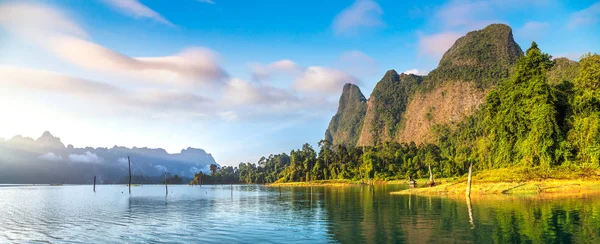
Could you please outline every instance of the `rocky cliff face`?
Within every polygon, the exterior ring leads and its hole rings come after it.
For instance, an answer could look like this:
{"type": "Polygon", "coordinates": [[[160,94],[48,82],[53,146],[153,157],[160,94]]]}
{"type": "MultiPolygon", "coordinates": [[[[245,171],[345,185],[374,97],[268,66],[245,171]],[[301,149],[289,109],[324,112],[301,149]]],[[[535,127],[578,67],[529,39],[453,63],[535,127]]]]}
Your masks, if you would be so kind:
{"type": "Polygon", "coordinates": [[[365,117],[364,122],[357,145],[362,146],[373,146],[379,142],[392,141],[396,139],[396,133],[401,127],[402,117],[406,109],[409,100],[423,80],[423,77],[415,75],[398,74],[395,70],[389,70],[377,84],[372,93],[367,103],[367,111],[365,117]]]}
{"type": "MultiPolygon", "coordinates": [[[[431,142],[435,139],[431,130],[433,126],[457,123],[477,110],[484,101],[488,90],[503,79],[509,77],[512,67],[523,54],[522,50],[514,40],[511,28],[501,24],[493,24],[481,30],[473,31],[458,39],[455,43],[443,56],[437,68],[425,76],[398,74],[393,70],[388,71],[376,86],[368,100],[365,113],[363,119],[359,119],[360,113],[349,115],[349,111],[344,111],[345,116],[355,118],[351,121],[347,121],[344,127],[361,129],[356,143],[352,145],[352,140],[342,140],[333,134],[326,132],[326,139],[335,144],[344,144],[354,146],[372,146],[389,141],[395,141],[407,143],[413,142],[417,144],[431,142]]],[[[334,121],[340,112],[332,119],[332,124],[340,124],[334,121]]]]}
{"type": "Polygon", "coordinates": [[[366,99],[360,90],[358,86],[351,84],[346,84],[343,88],[342,94],[339,101],[339,105],[337,113],[333,117],[325,134],[325,139],[336,145],[355,146],[358,139],[363,124],[363,120],[366,112],[366,99]]]}

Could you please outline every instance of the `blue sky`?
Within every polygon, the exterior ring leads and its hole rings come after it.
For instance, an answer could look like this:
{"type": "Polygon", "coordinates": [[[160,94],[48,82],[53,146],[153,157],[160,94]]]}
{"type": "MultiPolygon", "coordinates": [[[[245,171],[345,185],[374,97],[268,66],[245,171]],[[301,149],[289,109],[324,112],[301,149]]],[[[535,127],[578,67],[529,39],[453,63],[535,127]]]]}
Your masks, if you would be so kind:
{"type": "Polygon", "coordinates": [[[600,52],[600,1],[509,0],[463,1],[318,1],[148,0],[124,0],[70,1],[48,0],[44,1],[0,1],[0,108],[3,124],[0,128],[0,138],[9,138],[17,134],[36,137],[47,129],[67,143],[79,146],[110,147],[114,145],[160,147],[176,152],[189,146],[207,149],[221,165],[236,165],[242,161],[256,162],[260,156],[289,151],[307,142],[315,145],[323,136],[329,120],[335,112],[342,85],[347,82],[358,83],[366,97],[387,69],[424,74],[435,68],[442,54],[458,37],[492,23],[505,23],[512,27],[515,38],[524,50],[535,40],[544,51],[556,57],[565,56],[576,60],[584,52],[600,52]]]}

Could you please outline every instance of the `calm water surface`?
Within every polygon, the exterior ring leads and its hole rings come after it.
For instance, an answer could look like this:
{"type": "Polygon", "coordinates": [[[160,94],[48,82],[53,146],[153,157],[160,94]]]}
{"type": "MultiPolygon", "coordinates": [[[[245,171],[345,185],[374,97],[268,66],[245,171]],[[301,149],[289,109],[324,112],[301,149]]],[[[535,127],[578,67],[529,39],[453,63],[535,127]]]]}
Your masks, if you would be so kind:
{"type": "Polygon", "coordinates": [[[36,243],[40,242],[61,243],[312,243],[576,243],[600,243],[600,197],[592,196],[555,200],[535,200],[515,197],[490,200],[474,199],[470,202],[465,199],[389,195],[390,191],[397,190],[404,186],[361,186],[334,188],[323,187],[301,188],[272,188],[255,185],[213,186],[192,187],[188,186],[169,186],[169,196],[165,197],[164,186],[134,186],[130,197],[125,186],[97,186],[97,193],[92,192],[92,186],[36,186],[0,185],[0,243],[36,243]]]}

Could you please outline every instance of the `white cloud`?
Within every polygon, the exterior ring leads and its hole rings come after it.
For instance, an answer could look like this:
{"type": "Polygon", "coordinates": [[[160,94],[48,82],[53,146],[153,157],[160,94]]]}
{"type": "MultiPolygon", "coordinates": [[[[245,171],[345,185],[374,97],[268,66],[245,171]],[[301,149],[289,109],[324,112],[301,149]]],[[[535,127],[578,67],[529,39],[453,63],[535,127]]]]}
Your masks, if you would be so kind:
{"type": "Polygon", "coordinates": [[[115,110],[124,109],[134,109],[140,111],[157,111],[172,110],[184,112],[204,109],[208,107],[212,104],[212,100],[200,96],[190,92],[184,92],[175,90],[161,89],[140,89],[133,91],[126,90],[106,83],[99,82],[82,79],[54,72],[4,65],[0,65],[0,72],[4,77],[0,83],[0,88],[4,88],[23,89],[29,92],[37,92],[61,95],[68,95],[78,99],[81,102],[92,102],[99,104],[112,106],[115,110]]]}
{"type": "Polygon", "coordinates": [[[121,157],[117,159],[117,165],[120,167],[124,167],[128,166],[128,162],[129,163],[127,158],[123,157],[121,157]]]}
{"type": "Polygon", "coordinates": [[[435,17],[441,20],[441,24],[448,28],[451,27],[456,27],[467,26],[468,28],[476,23],[476,20],[483,18],[487,18],[491,9],[491,1],[467,1],[455,0],[442,7],[435,15],[435,17]]]}
{"type": "MultiPolygon", "coordinates": [[[[234,78],[229,81],[225,92],[219,104],[221,112],[216,115],[221,119],[227,121],[236,121],[241,118],[248,119],[256,119],[262,116],[268,115],[270,119],[290,119],[290,115],[296,117],[306,113],[312,113],[331,112],[330,109],[335,108],[335,104],[328,100],[329,94],[313,94],[309,93],[305,94],[300,94],[294,91],[277,87],[262,83],[258,84],[245,81],[237,78],[234,78]]],[[[339,95],[339,89],[335,95],[339,95]]]]}
{"type": "Polygon", "coordinates": [[[516,32],[518,36],[527,38],[531,40],[531,39],[535,39],[540,38],[543,34],[548,33],[545,31],[549,28],[549,24],[545,22],[542,22],[530,21],[526,23],[523,26],[516,30],[516,32]]]}
{"type": "Polygon", "coordinates": [[[367,75],[376,73],[377,71],[378,62],[374,59],[366,54],[360,51],[356,50],[348,51],[342,53],[339,58],[340,65],[340,69],[344,70],[354,75],[367,75]]]}
{"type": "Polygon", "coordinates": [[[0,25],[10,31],[26,37],[27,38],[33,38],[33,36],[42,36],[50,34],[59,33],[66,35],[75,36],[84,38],[88,36],[85,30],[72,21],[69,16],[58,10],[48,6],[39,4],[38,5],[34,5],[22,3],[5,3],[0,5],[0,25]]]}
{"type": "Polygon", "coordinates": [[[407,70],[401,73],[407,74],[422,75],[426,75],[430,72],[416,69],[410,69],[408,70],[407,70]]]}
{"type": "Polygon", "coordinates": [[[109,5],[127,15],[129,15],[135,18],[149,18],[162,23],[169,25],[174,25],[158,13],[146,6],[141,3],[137,0],[103,0],[109,5]]]}
{"type": "Polygon", "coordinates": [[[127,75],[166,82],[180,81],[179,85],[195,85],[219,81],[227,75],[218,64],[219,60],[217,54],[208,49],[196,47],[186,49],[174,55],[159,57],[130,57],[119,53],[89,41],[72,37],[62,36],[50,40],[49,45],[49,49],[59,57],[81,67],[92,70],[103,72],[111,72],[115,74],[127,75]]]}
{"type": "Polygon", "coordinates": [[[167,168],[165,166],[161,165],[155,165],[154,167],[157,171],[162,172],[166,172],[167,170],[167,168]]]}
{"type": "Polygon", "coordinates": [[[232,111],[226,111],[218,113],[219,117],[226,121],[233,121],[237,120],[239,116],[238,115],[236,112],[232,111]]]}
{"type": "Polygon", "coordinates": [[[247,105],[252,104],[261,104],[274,105],[278,103],[285,103],[292,100],[296,100],[296,96],[290,92],[284,89],[278,88],[264,84],[255,84],[236,78],[232,78],[228,83],[224,96],[224,102],[247,105]]]}
{"type": "Polygon", "coordinates": [[[293,87],[295,90],[303,92],[328,94],[339,94],[344,84],[348,83],[359,84],[359,80],[352,76],[342,71],[330,68],[317,66],[312,66],[307,68],[303,75],[294,82],[293,87]]]}
{"type": "Polygon", "coordinates": [[[550,1],[544,0],[453,0],[439,8],[434,14],[433,22],[437,23],[441,23],[445,30],[452,29],[458,29],[461,31],[468,31],[476,29],[480,29],[492,23],[502,22],[498,18],[507,11],[514,12],[515,9],[522,8],[519,10],[527,11],[527,9],[521,6],[536,7],[546,5],[550,1]]]}
{"type": "Polygon", "coordinates": [[[587,25],[591,25],[597,23],[600,18],[600,2],[596,2],[587,8],[574,13],[570,15],[569,21],[567,25],[570,28],[574,28],[580,26],[587,25]]]}
{"type": "Polygon", "coordinates": [[[215,2],[211,0],[197,0],[198,2],[211,4],[215,4],[215,2]]]}
{"type": "Polygon", "coordinates": [[[14,34],[41,47],[46,49],[60,58],[73,64],[87,69],[101,72],[105,74],[125,75],[133,80],[147,80],[169,85],[188,86],[204,85],[218,82],[227,77],[226,72],[220,67],[218,55],[214,52],[208,49],[200,47],[189,47],[173,55],[154,57],[130,57],[95,43],[86,39],[87,33],[66,15],[58,10],[47,6],[17,3],[0,5],[0,26],[14,34]]]}
{"type": "Polygon", "coordinates": [[[61,161],[63,160],[62,156],[59,156],[55,154],[52,152],[48,152],[48,153],[41,155],[37,158],[48,161],[53,161],[53,162],[57,161],[61,161]]]}
{"type": "Polygon", "coordinates": [[[461,35],[461,34],[453,32],[445,32],[431,35],[420,35],[419,39],[418,48],[419,54],[422,55],[429,56],[433,58],[438,59],[448,50],[461,35]]]}
{"type": "Polygon", "coordinates": [[[67,157],[73,162],[82,163],[100,163],[104,160],[103,159],[99,157],[94,153],[88,151],[84,154],[71,154],[67,157]]]}
{"type": "MultiPolygon", "coordinates": [[[[89,103],[97,108],[92,113],[103,109],[112,113],[160,119],[218,119],[227,121],[267,114],[276,114],[285,116],[295,113],[311,112],[328,110],[331,106],[328,100],[333,94],[338,95],[344,82],[357,82],[354,77],[339,70],[323,67],[313,67],[305,68],[291,60],[285,59],[268,64],[255,64],[252,74],[266,80],[276,75],[285,75],[295,81],[293,87],[280,87],[264,83],[252,83],[230,77],[220,66],[218,54],[208,49],[199,47],[186,48],[176,54],[154,57],[134,57],[123,54],[94,42],[79,24],[59,9],[42,5],[18,2],[0,4],[0,28],[7,30],[7,33],[44,49],[59,59],[110,78],[116,77],[116,81],[102,82],[61,73],[6,65],[0,65],[1,80],[0,88],[23,90],[28,92],[48,94],[87,105],[89,103]],[[204,89],[196,89],[198,85],[217,85],[214,90],[204,89]],[[135,82],[126,84],[117,83],[117,81],[135,82]]],[[[358,52],[351,52],[341,59],[349,62],[353,59],[364,59],[369,57],[358,52]]]]}
{"type": "Polygon", "coordinates": [[[281,74],[296,75],[304,69],[300,65],[288,59],[277,61],[266,65],[259,63],[250,63],[249,65],[252,71],[252,76],[253,80],[261,81],[263,80],[267,80],[272,78],[272,76],[281,74]]]}
{"type": "Polygon", "coordinates": [[[341,34],[354,33],[361,29],[386,26],[382,19],[383,11],[381,7],[374,1],[370,0],[357,0],[352,5],[345,9],[336,16],[333,22],[333,29],[336,34],[341,34]]]}

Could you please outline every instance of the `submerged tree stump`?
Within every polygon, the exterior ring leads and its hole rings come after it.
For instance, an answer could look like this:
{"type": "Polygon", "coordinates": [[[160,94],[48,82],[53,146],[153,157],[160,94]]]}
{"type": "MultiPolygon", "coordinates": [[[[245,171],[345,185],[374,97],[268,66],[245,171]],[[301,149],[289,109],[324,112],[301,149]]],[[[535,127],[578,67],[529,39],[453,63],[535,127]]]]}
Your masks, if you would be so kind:
{"type": "Polygon", "coordinates": [[[470,162],[469,170],[468,172],[468,176],[466,192],[466,196],[470,196],[471,189],[472,175],[472,168],[473,164],[474,163],[470,162]]]}

